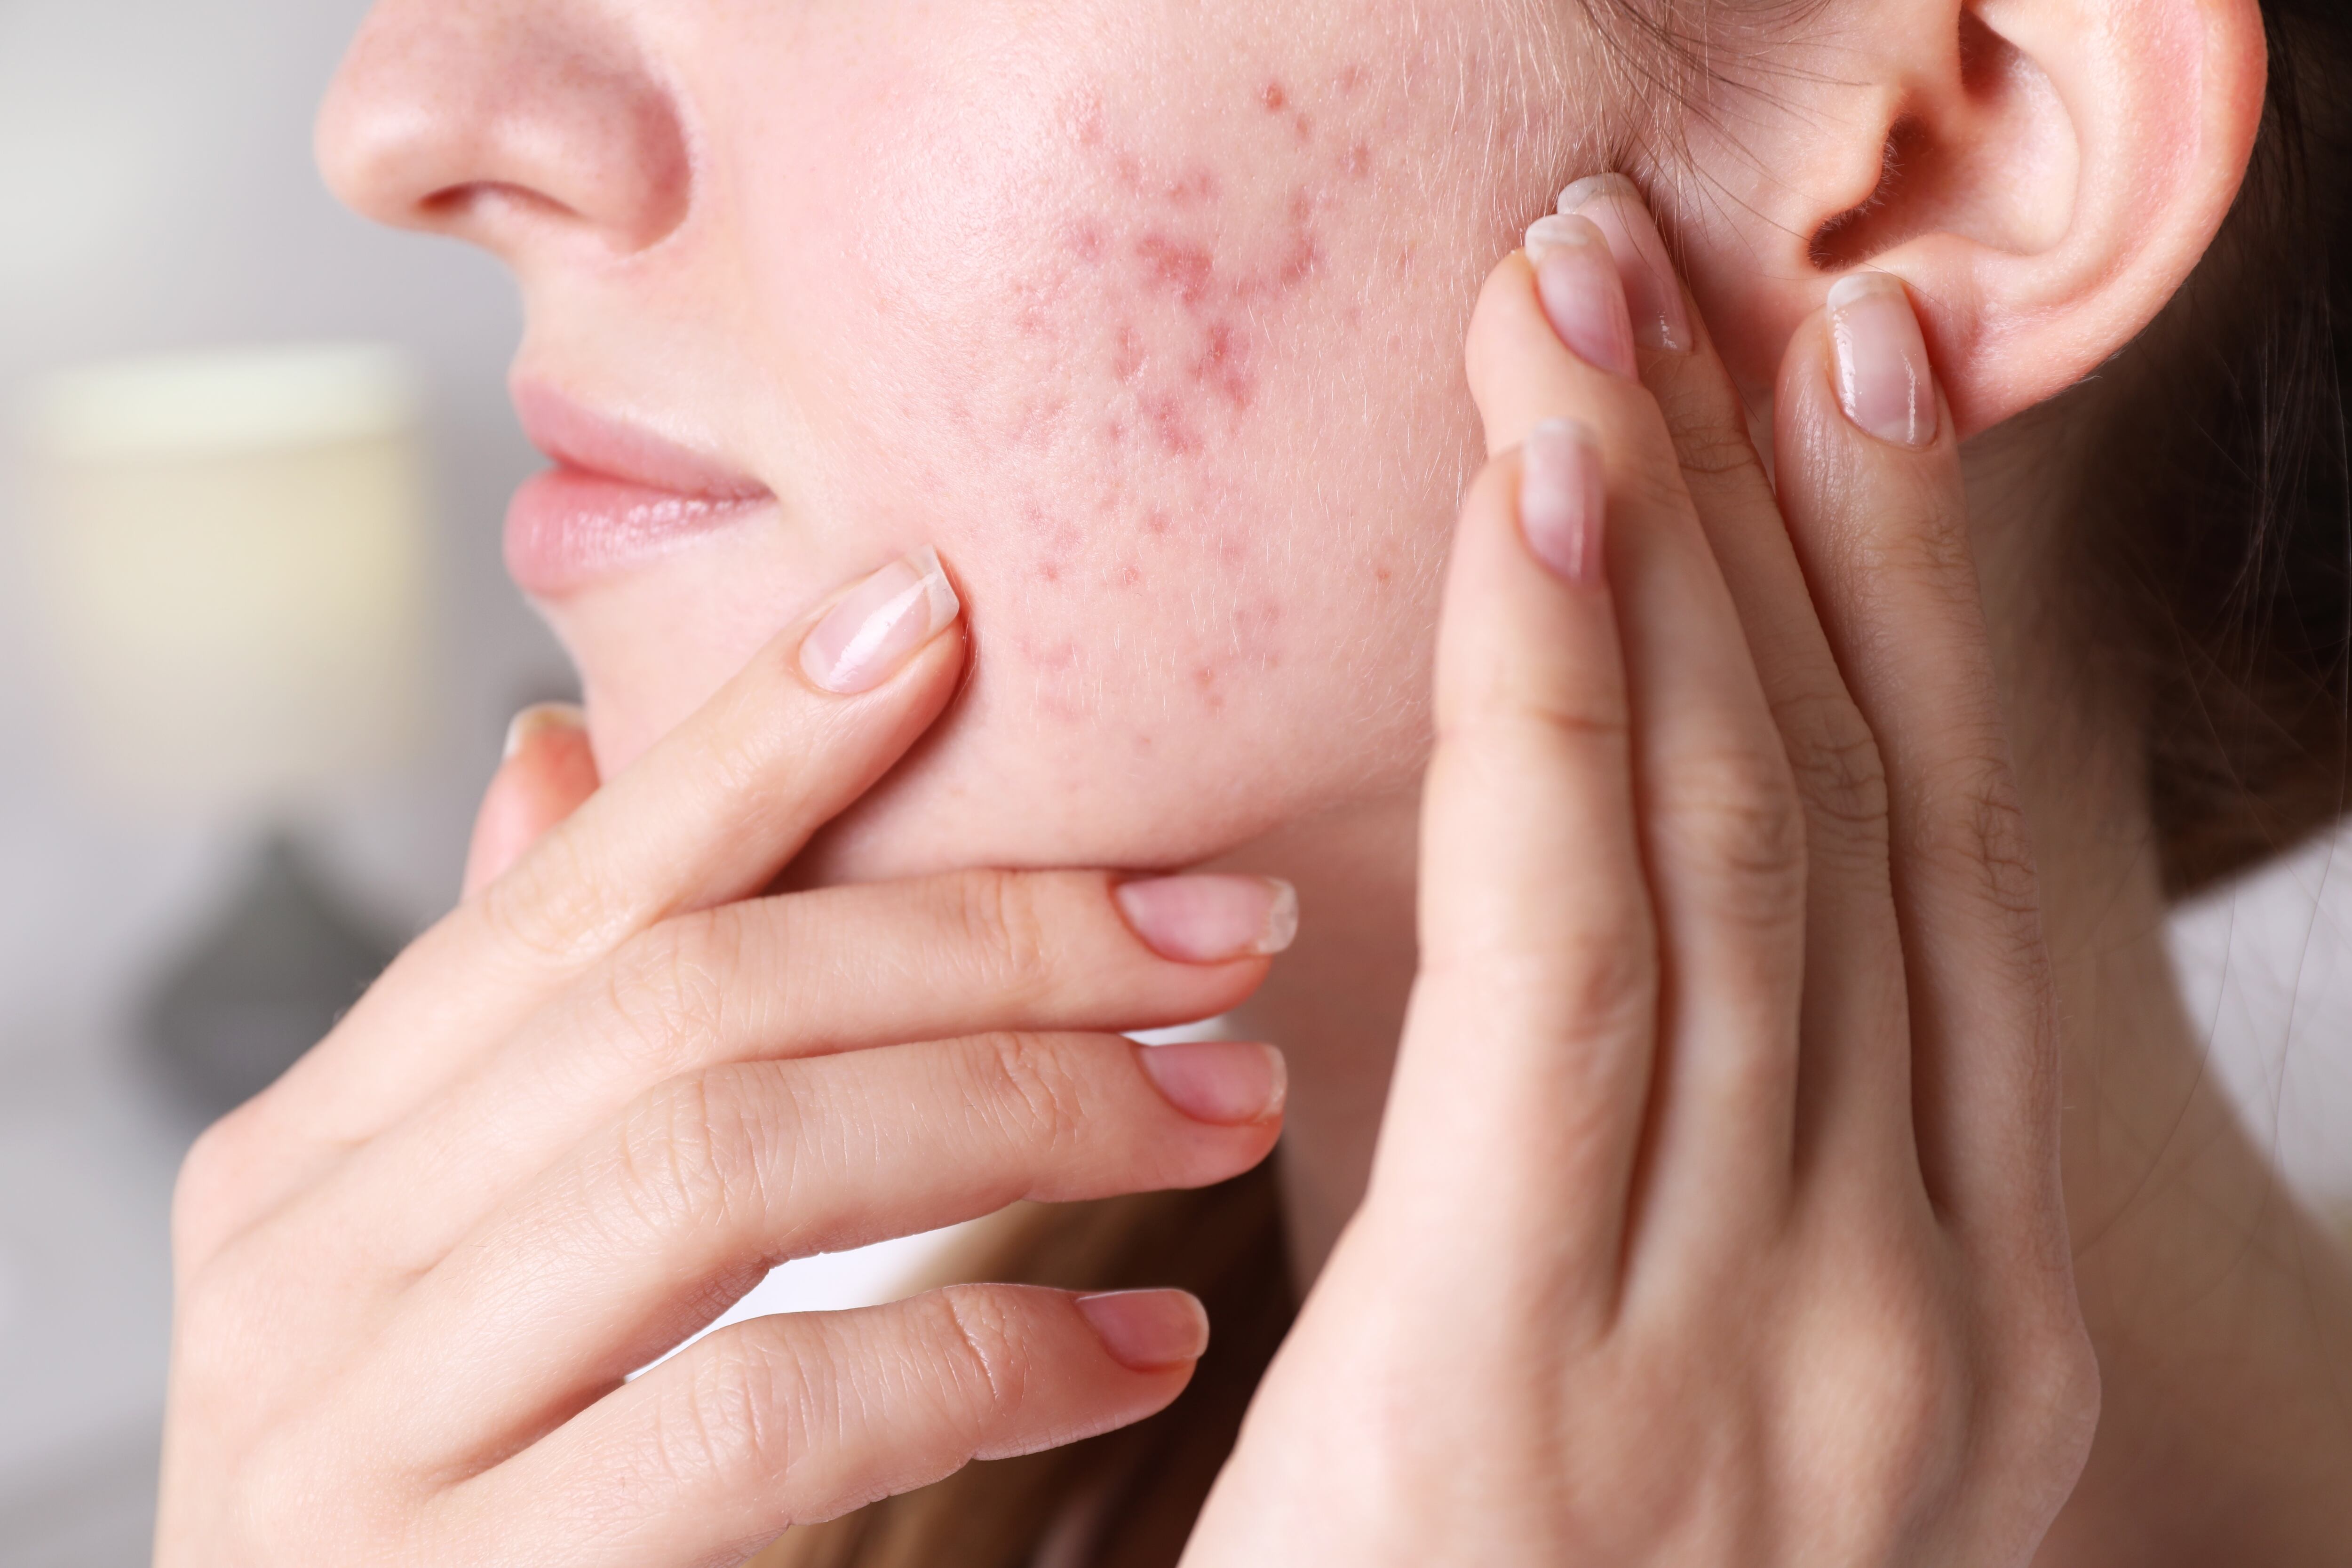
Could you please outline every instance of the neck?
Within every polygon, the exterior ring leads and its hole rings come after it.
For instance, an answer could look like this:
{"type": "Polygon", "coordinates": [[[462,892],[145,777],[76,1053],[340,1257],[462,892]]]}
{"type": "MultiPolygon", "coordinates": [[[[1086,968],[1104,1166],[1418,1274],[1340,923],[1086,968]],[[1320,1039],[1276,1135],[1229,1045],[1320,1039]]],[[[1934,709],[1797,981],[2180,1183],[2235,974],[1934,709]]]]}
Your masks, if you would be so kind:
{"type": "MultiPolygon", "coordinates": [[[[2064,606],[2038,603],[2055,578],[2042,545],[2068,525],[2044,503],[2016,499],[2062,490],[1972,475],[1979,554],[2024,803],[2038,847],[2044,921],[2064,1025],[2063,1165],[2081,1303],[2103,1367],[2104,1412],[2089,1468],[2038,1561],[2039,1568],[2150,1568],[2337,1562],[2352,1523],[2352,1271],[2331,1238],[2291,1197],[2210,1071],[2208,1034],[2187,1015],[2168,945],[2168,919],[2135,729],[2091,716],[2128,707],[2083,700],[2101,689],[2063,629],[2064,606]]],[[[2011,480],[2018,471],[1997,453],[1979,467],[2011,480]]]]}
{"type": "Polygon", "coordinates": [[[1413,865],[1418,801],[1411,795],[1357,804],[1263,840],[1233,858],[1234,865],[1286,876],[1299,888],[1302,916],[1297,942],[1275,966],[1264,988],[1229,1021],[1236,1031],[1279,1045],[1287,1058],[1290,1080],[1279,1171],[1292,1263],[1302,1293],[1321,1268],[1365,1190],[1415,966],[1413,865]]]}

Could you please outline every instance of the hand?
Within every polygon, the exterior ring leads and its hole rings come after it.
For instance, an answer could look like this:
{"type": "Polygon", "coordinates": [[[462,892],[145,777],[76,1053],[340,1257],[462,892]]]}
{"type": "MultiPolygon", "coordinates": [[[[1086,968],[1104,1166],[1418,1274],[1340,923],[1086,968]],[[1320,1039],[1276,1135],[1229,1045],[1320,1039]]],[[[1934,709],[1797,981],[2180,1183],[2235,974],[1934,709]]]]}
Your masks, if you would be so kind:
{"type": "Polygon", "coordinates": [[[162,1565],[709,1563],[739,1560],[783,1530],[940,1477],[972,1458],[1022,1453],[1133,1421],[1163,1406],[1186,1383],[1206,1331],[1197,1301],[1172,1290],[1097,1297],[1002,1286],[960,1287],[870,1310],[758,1319],[721,1331],[628,1383],[782,1260],[982,1215],[1017,1198],[1071,1199],[1223,1180],[1259,1162],[1277,1135],[1281,1060],[1247,1043],[1140,1047],[1107,1030],[1176,1023],[1225,1011],[1255,988],[1286,934],[1286,889],[1253,879],[983,873],[760,898],[813,832],[866,790],[944,708],[965,659],[952,595],[929,560],[887,566],[814,626],[789,632],[644,760],[603,788],[575,726],[526,723],[482,810],[467,900],[407,951],[338,1027],[278,1084],[205,1135],[184,1167],[174,1217],[178,1295],[158,1546],[162,1565]]]}
{"type": "Polygon", "coordinates": [[[1471,327],[1468,364],[1494,455],[1463,510],[1446,594],[1423,823],[1420,970],[1369,1191],[1264,1384],[1186,1554],[1187,1568],[1264,1566],[2024,1563],[2079,1475],[2096,1415],[2096,1373],[2074,1300],[2056,1155],[2056,1032],[2035,897],[1970,562],[1955,439],[1899,283],[1853,284],[1794,334],[1775,396],[1778,500],[1748,439],[1740,405],[1629,184],[1608,181],[1583,216],[1549,219],[1488,280],[1471,327]],[[1636,353],[1633,319],[1691,345],[1636,353]]]}

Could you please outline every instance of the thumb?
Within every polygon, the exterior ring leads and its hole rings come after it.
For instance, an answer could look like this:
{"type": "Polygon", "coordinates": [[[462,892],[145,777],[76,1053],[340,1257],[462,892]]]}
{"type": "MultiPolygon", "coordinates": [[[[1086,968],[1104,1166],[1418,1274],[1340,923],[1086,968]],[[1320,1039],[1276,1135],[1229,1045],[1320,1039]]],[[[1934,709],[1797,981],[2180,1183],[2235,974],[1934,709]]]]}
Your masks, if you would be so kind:
{"type": "Polygon", "coordinates": [[[597,789],[601,782],[587,736],[583,710],[572,703],[551,702],[528,707],[516,716],[509,729],[504,759],[490,783],[477,817],[465,869],[463,893],[467,898],[502,874],[544,833],[567,817],[597,789]]]}

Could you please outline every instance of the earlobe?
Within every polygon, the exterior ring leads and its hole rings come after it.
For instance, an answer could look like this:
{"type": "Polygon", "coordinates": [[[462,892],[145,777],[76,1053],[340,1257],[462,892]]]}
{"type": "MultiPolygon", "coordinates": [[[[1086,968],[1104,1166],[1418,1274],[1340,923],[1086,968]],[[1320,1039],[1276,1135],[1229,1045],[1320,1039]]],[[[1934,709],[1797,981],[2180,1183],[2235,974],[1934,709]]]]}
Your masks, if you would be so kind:
{"type": "Polygon", "coordinates": [[[1790,331],[1820,306],[1836,279],[1865,265],[1907,281],[1961,434],[1972,434],[2050,397],[2093,371],[2152,321],[2212,242],[2242,180],[2262,117],[2266,60],[2257,0],[1841,0],[1834,47],[1767,84],[1777,108],[1732,128],[1722,144],[1694,142],[1700,180],[1728,187],[1732,201],[1692,202],[1679,225],[1693,284],[1738,375],[1766,386],[1790,331]]]}

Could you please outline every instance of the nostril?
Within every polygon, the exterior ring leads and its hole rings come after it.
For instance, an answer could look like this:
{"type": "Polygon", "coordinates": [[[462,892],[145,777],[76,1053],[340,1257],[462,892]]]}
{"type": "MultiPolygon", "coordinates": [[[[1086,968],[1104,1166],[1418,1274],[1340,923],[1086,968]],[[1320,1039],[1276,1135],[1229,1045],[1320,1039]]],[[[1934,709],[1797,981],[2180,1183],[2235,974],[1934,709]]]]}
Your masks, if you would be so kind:
{"type": "Polygon", "coordinates": [[[585,216],[537,190],[526,186],[497,181],[478,181],[454,184],[430,193],[415,203],[423,227],[456,231],[469,226],[488,209],[529,213],[552,218],[581,218],[585,216]]]}

